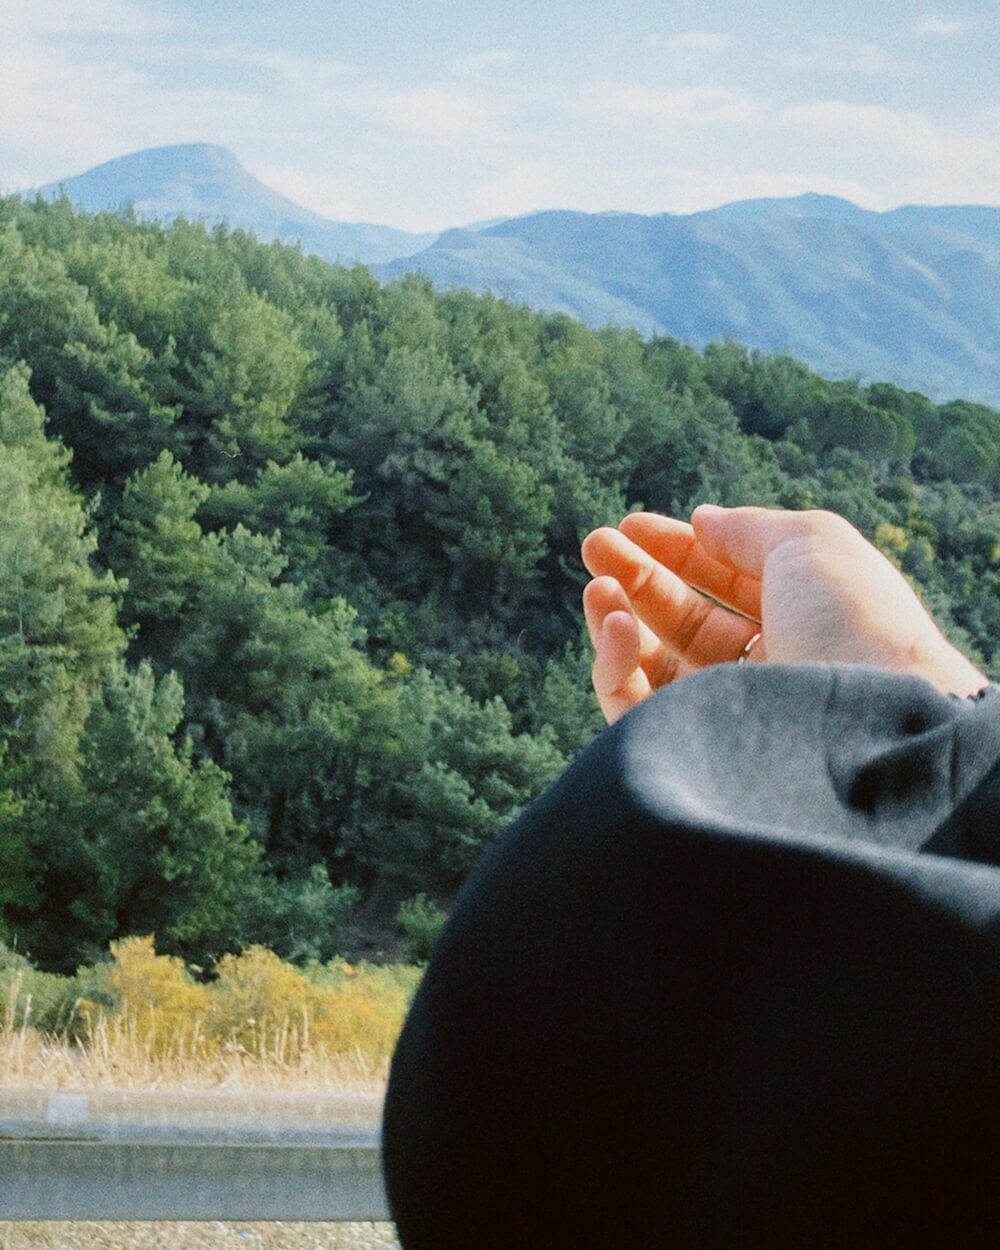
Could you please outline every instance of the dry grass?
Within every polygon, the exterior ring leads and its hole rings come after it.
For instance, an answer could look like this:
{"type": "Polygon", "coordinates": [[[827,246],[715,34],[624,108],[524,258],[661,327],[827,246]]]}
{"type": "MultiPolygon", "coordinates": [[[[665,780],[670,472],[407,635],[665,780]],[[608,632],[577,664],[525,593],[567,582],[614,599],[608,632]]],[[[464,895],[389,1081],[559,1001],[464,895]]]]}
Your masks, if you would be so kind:
{"type": "MultiPolygon", "coordinates": [[[[156,955],[151,939],[131,938],[113,947],[113,962],[101,971],[93,997],[63,992],[63,1005],[50,1011],[56,1027],[37,1028],[39,1008],[32,1003],[31,980],[45,974],[10,972],[0,989],[0,1085],[8,1088],[281,1091],[379,1090],[385,1084],[390,1056],[419,973],[414,969],[358,968],[339,961],[302,972],[260,947],[221,960],[211,984],[194,982],[178,959],[156,955]]],[[[47,981],[38,987],[55,992],[47,981]]]]}
{"type": "Polygon", "coordinates": [[[133,1090],[184,1090],[281,1091],[376,1091],[384,1087],[388,1070],[388,1058],[372,1059],[360,1053],[324,1054],[300,1048],[292,1060],[279,1054],[250,1054],[236,1045],[221,1050],[210,1059],[183,1054],[151,1055],[145,1043],[126,1025],[100,1023],[89,1041],[82,1043],[48,1035],[26,1026],[0,1032],[0,1089],[133,1090]]]}

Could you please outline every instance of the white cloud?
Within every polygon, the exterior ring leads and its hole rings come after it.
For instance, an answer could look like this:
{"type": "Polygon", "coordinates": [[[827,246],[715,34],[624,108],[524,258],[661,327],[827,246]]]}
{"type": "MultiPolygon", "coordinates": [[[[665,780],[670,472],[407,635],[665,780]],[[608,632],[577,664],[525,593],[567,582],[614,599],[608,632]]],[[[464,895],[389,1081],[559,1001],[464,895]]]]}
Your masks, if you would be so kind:
{"type": "MultiPolygon", "coordinates": [[[[4,97],[0,115],[0,182],[5,190],[23,189],[70,176],[126,152],[157,145],[204,140],[230,145],[248,163],[259,157],[286,173],[298,154],[304,170],[341,169],[349,159],[377,185],[386,180],[363,154],[385,148],[379,159],[391,163],[402,141],[410,155],[424,146],[476,157],[530,142],[530,137],[507,127],[510,102],[468,83],[431,82],[400,92],[385,82],[364,80],[356,67],[341,60],[237,43],[197,45],[188,31],[171,28],[134,0],[31,0],[14,0],[13,18],[0,45],[0,73],[4,97]],[[185,68],[180,79],[169,72],[173,60],[185,68]]],[[[303,201],[330,215],[372,219],[372,206],[365,212],[361,178],[349,192],[306,173],[295,183],[303,201]]]]}
{"type": "Polygon", "coordinates": [[[860,105],[842,100],[817,100],[789,107],[777,114],[776,125],[823,145],[831,164],[869,165],[885,187],[894,187],[894,202],[1000,202],[1000,169],[996,161],[1000,126],[987,115],[965,119],[956,126],[942,126],[918,111],[895,110],[879,105],[860,105]]]}
{"type": "Polygon", "coordinates": [[[712,52],[722,51],[733,44],[733,36],[726,33],[698,31],[685,31],[672,36],[653,34],[646,39],[646,46],[656,50],[681,51],[700,50],[712,52]]]}
{"type": "Polygon", "coordinates": [[[537,160],[519,162],[496,176],[482,180],[471,187],[470,200],[475,216],[486,217],[519,215],[551,207],[560,202],[558,169],[551,163],[537,160]]]}
{"type": "Polygon", "coordinates": [[[631,209],[635,211],[693,211],[733,199],[794,195],[809,191],[840,196],[869,209],[885,209],[901,203],[1000,203],[1000,171],[994,155],[1000,146],[1000,117],[977,112],[945,123],[918,111],[856,104],[844,99],[811,99],[786,106],[715,89],[668,92],[607,84],[577,106],[582,114],[621,125],[588,143],[589,168],[581,158],[568,170],[560,157],[562,202],[577,207],[631,209]]]}
{"type": "Polygon", "coordinates": [[[914,31],[918,36],[931,37],[954,37],[964,34],[968,28],[967,23],[960,20],[935,17],[927,17],[918,23],[914,31]]]}
{"type": "Polygon", "coordinates": [[[54,168],[54,160],[71,163],[91,163],[116,155],[113,136],[122,129],[122,109],[128,109],[137,88],[141,87],[141,76],[121,70],[112,78],[98,66],[77,65],[61,51],[49,50],[23,42],[13,55],[7,54],[2,67],[4,104],[0,117],[0,144],[20,155],[22,163],[33,171],[32,183],[43,170],[53,177],[67,173],[66,167],[54,168]]]}
{"type": "MultiPolygon", "coordinates": [[[[206,98],[169,98],[153,89],[143,65],[177,28],[159,15],[153,3],[120,0],[3,0],[3,42],[0,46],[0,77],[3,83],[3,104],[0,110],[0,147],[6,158],[0,173],[6,185],[24,189],[66,176],[135,148],[203,136],[206,114],[202,110],[195,130],[177,130],[172,124],[177,109],[190,115],[206,98]]],[[[214,92],[208,103],[222,104],[214,92]]],[[[227,98],[223,106],[232,109],[235,101],[227,98]]]]}
{"type": "MultiPolygon", "coordinates": [[[[803,44],[798,70],[818,73],[816,80],[784,73],[776,52],[768,69],[773,91],[743,89],[717,72],[690,78],[734,41],[718,32],[692,30],[650,38],[635,74],[566,58],[563,74],[527,76],[513,52],[489,48],[446,63],[439,79],[380,76],[316,50],[250,46],[236,26],[229,43],[197,42],[197,27],[163,22],[159,0],[0,0],[4,26],[0,51],[0,185],[7,190],[42,184],[146,146],[203,140],[228,145],[253,172],[287,196],[333,219],[385,222],[416,230],[557,205],[588,210],[689,211],[735,198],[822,191],[877,208],[901,202],[1000,202],[1000,111],[987,99],[946,121],[936,114],[853,102],[847,81],[842,99],[802,98],[831,67],[874,74],[906,71],[879,44],[827,40],[803,44]]],[[[926,21],[931,35],[949,24],[939,16],[926,21]]]]}
{"type": "Polygon", "coordinates": [[[514,53],[508,50],[497,49],[485,51],[453,59],[449,64],[449,69],[456,74],[474,76],[490,69],[509,65],[515,62],[516,58],[514,53]]]}
{"type": "Polygon", "coordinates": [[[959,141],[955,135],[941,131],[919,112],[894,110],[882,105],[860,105],[838,99],[813,101],[785,108],[779,115],[781,125],[825,139],[857,141],[889,149],[898,155],[911,159],[930,160],[949,154],[959,141]]]}
{"type": "Polygon", "coordinates": [[[612,122],[625,123],[641,120],[668,125],[692,124],[703,125],[737,125],[757,121],[767,113],[768,107],[764,101],[726,88],[698,87],[679,89],[663,89],[628,83],[601,83],[576,101],[574,112],[612,122]]]}
{"type": "Polygon", "coordinates": [[[232,44],[213,49],[191,46],[186,49],[188,55],[233,64],[242,64],[268,69],[281,76],[288,85],[295,87],[321,86],[333,82],[339,82],[356,74],[358,68],[350,63],[337,59],[308,57],[279,48],[258,48],[241,44],[232,44]]]}
{"type": "Polygon", "coordinates": [[[790,51],[779,57],[782,67],[795,71],[819,71],[866,74],[882,74],[893,68],[893,60],[879,44],[871,42],[853,42],[845,40],[825,39],[814,41],[809,47],[790,51]]]}
{"type": "Polygon", "coordinates": [[[346,176],[341,168],[332,173],[304,171],[300,166],[283,162],[252,162],[252,173],[267,185],[279,190],[281,194],[297,203],[333,220],[345,222],[369,221],[370,217],[364,205],[363,196],[354,176],[346,176]]]}
{"type": "Polygon", "coordinates": [[[395,130],[439,145],[452,145],[459,141],[497,142],[502,136],[502,121],[509,111],[507,105],[497,97],[439,82],[428,84],[407,92],[373,92],[370,98],[370,107],[383,123],[395,130]]]}
{"type": "Polygon", "coordinates": [[[137,0],[67,0],[3,0],[3,28],[5,42],[10,46],[18,37],[28,33],[75,38],[106,36],[119,39],[147,37],[174,29],[174,24],[137,0]]]}

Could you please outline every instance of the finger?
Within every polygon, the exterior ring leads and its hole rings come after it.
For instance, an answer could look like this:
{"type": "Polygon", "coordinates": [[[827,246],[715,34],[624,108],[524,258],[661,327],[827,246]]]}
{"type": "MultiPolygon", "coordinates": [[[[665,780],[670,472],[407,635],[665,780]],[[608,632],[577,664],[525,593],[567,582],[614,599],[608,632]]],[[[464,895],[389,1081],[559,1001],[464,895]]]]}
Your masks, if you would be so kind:
{"type": "Polygon", "coordinates": [[[695,536],[709,557],[733,567],[749,577],[761,580],[768,556],[783,544],[800,540],[835,539],[841,545],[849,535],[857,539],[857,531],[841,517],[824,511],[791,511],[753,507],[727,509],[708,504],[697,507],[692,515],[692,525],[695,536]]]}
{"type": "Polygon", "coordinates": [[[618,526],[619,530],[659,562],[685,581],[732,609],[759,621],[761,613],[761,583],[731,565],[711,558],[697,539],[690,524],[671,517],[650,513],[641,512],[627,515],[618,526]]]}
{"type": "MultiPolygon", "coordinates": [[[[670,651],[645,623],[636,618],[639,634],[639,663],[654,690],[680,677],[688,675],[697,669],[670,651]]],[[[596,651],[605,619],[611,612],[622,611],[634,615],[627,596],[618,582],[610,577],[597,577],[586,586],[583,593],[584,612],[591,641],[596,651]]]]}
{"type": "Polygon", "coordinates": [[[588,535],[583,544],[584,562],[595,577],[608,576],[619,582],[637,616],[647,624],[666,647],[685,662],[700,667],[736,659],[758,628],[755,622],[726,610],[698,593],[619,531],[605,528],[588,535]]]}
{"type": "Polygon", "coordinates": [[[606,720],[610,724],[653,693],[649,681],[639,663],[639,632],[638,623],[630,612],[613,611],[604,619],[598,641],[596,658],[592,670],[593,687],[606,720]]]}
{"type": "Polygon", "coordinates": [[[605,576],[596,578],[585,586],[583,593],[583,605],[585,618],[591,643],[596,651],[599,643],[604,619],[611,612],[617,610],[631,612],[627,597],[618,582],[612,577],[605,576]]]}

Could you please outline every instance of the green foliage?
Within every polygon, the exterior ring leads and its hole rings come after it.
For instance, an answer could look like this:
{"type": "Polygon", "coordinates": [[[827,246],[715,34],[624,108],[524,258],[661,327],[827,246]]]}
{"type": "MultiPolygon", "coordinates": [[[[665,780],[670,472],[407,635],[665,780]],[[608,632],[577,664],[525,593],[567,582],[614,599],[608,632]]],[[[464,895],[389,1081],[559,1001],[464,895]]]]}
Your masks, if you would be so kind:
{"type": "Polygon", "coordinates": [[[168,946],[201,961],[225,949],[242,935],[247,904],[260,888],[260,850],[233,816],[225,775],[211,760],[192,761],[189,742],[176,743],[175,736],[183,715],[184,697],[180,682],[173,674],[157,682],[147,662],[132,671],[113,666],[93,700],[81,740],[78,773],[75,782],[33,809],[34,838],[46,860],[39,887],[43,898],[34,919],[23,927],[25,942],[44,962],[66,966],[103,947],[118,934],[154,927],[168,946]]]}
{"type": "MultiPolygon", "coordinates": [[[[168,435],[177,410],[154,393],[162,382],[163,363],[129,330],[111,318],[103,319],[86,286],[71,274],[67,245],[52,247],[44,238],[33,244],[24,236],[17,221],[9,221],[0,235],[0,351],[0,359],[27,361],[33,372],[33,395],[47,410],[55,433],[72,438],[78,475],[88,481],[115,475],[129,462],[168,435]]],[[[31,222],[24,212],[20,220],[31,222]]]]}
{"type": "MultiPolygon", "coordinates": [[[[342,946],[392,941],[400,898],[447,900],[489,842],[601,727],[589,685],[590,647],[580,629],[581,537],[640,505],[682,516],[701,501],[837,510],[874,538],[911,578],[953,639],[1000,677],[1000,413],[962,400],[941,406],[887,383],[829,382],[789,356],[769,357],[731,341],[695,348],[610,327],[596,334],[569,320],[458,291],[441,296],[417,276],[382,289],[367,270],[334,268],[296,250],[179,220],[169,227],[0,199],[0,939],[62,969],[136,930],[202,965],[249,942],[264,942],[297,961],[329,960],[342,946]]],[[[430,903],[413,903],[404,923],[418,947],[436,922],[430,903]]]]}
{"type": "Polygon", "coordinates": [[[98,574],[91,563],[97,539],[89,532],[84,502],[68,480],[69,456],[61,445],[45,437],[42,412],[30,397],[28,369],[17,365],[0,378],[0,756],[8,782],[0,788],[5,797],[0,817],[9,829],[4,857],[22,864],[17,876],[24,877],[24,830],[9,827],[27,813],[22,801],[39,786],[53,786],[72,779],[79,757],[79,742],[93,690],[124,649],[125,639],[115,620],[119,586],[111,574],[98,574]]]}
{"type": "Polygon", "coordinates": [[[72,1027],[80,994],[80,986],[76,978],[40,971],[34,968],[29,961],[0,946],[0,1026],[19,1028],[29,1026],[52,1033],[63,1033],[72,1027]]]}
{"type": "Polygon", "coordinates": [[[267,946],[292,962],[326,961],[338,954],[342,947],[344,928],[361,899],[361,893],[357,886],[347,883],[334,887],[324,864],[315,864],[304,876],[283,881],[268,880],[264,885],[251,925],[254,940],[267,946]]]}
{"type": "Polygon", "coordinates": [[[210,528],[233,528],[240,523],[254,532],[280,535],[282,551],[288,556],[288,575],[293,580],[320,580],[328,545],[328,534],[339,516],[360,502],[352,492],[352,474],[340,472],[332,463],[307,459],[297,453],[288,463],[280,464],[272,460],[249,482],[233,480],[212,492],[200,510],[201,520],[210,528]]]}
{"type": "Polygon", "coordinates": [[[5,951],[4,942],[12,936],[5,916],[11,908],[27,906],[38,899],[35,889],[37,873],[23,820],[25,806],[15,790],[17,779],[6,766],[6,761],[0,756],[0,968],[4,967],[5,951]]]}
{"type": "Polygon", "coordinates": [[[256,292],[238,290],[221,302],[208,296],[196,339],[188,348],[190,354],[184,362],[180,393],[184,406],[184,420],[191,423],[192,447],[204,476],[213,480],[229,478],[231,471],[227,462],[241,457],[251,464],[291,453],[301,438],[293,422],[295,404],[308,386],[312,355],[298,340],[292,318],[256,292]]]}
{"type": "MultiPolygon", "coordinates": [[[[30,397],[28,369],[17,365],[0,378],[0,587],[0,664],[16,666],[19,662],[59,667],[69,679],[91,680],[122,648],[124,641],[115,623],[116,582],[110,574],[99,576],[89,563],[97,541],[88,531],[84,503],[68,481],[67,468],[70,458],[61,445],[45,437],[42,412],[30,397]]],[[[17,680],[3,682],[5,698],[10,701],[17,680]]]]}
{"type": "Polygon", "coordinates": [[[565,757],[571,758],[597,734],[605,724],[589,681],[593,650],[582,635],[579,640],[568,643],[562,653],[555,656],[546,663],[541,683],[530,703],[530,726],[533,733],[543,733],[547,726],[558,748],[565,757]]]}
{"type": "Polygon", "coordinates": [[[812,433],[819,449],[828,452],[836,448],[856,450],[870,460],[882,466],[909,464],[915,445],[915,437],[913,429],[903,416],[891,410],[876,407],[859,396],[850,393],[834,394],[821,415],[812,422],[812,433]]]}
{"type": "Polygon", "coordinates": [[[170,452],[165,449],[154,463],[128,480],[118,510],[113,535],[107,546],[108,561],[127,576],[126,619],[162,624],[176,621],[197,590],[213,572],[214,554],[195,518],[199,506],[210,495],[210,489],[196,478],[186,473],[170,452]]]}
{"type": "Polygon", "coordinates": [[[484,848],[559,771],[565,762],[551,740],[551,731],[533,735],[515,733],[509,709],[499,696],[483,704],[422,668],[398,689],[395,735],[386,743],[376,743],[367,760],[367,784],[356,799],[350,823],[344,832],[345,846],[358,861],[381,875],[400,876],[415,884],[428,883],[449,888],[472,866],[484,848]]]}
{"type": "Polygon", "coordinates": [[[429,959],[431,951],[447,920],[447,913],[424,894],[420,893],[400,906],[397,916],[397,922],[409,941],[408,957],[411,962],[424,963],[429,959]]]}

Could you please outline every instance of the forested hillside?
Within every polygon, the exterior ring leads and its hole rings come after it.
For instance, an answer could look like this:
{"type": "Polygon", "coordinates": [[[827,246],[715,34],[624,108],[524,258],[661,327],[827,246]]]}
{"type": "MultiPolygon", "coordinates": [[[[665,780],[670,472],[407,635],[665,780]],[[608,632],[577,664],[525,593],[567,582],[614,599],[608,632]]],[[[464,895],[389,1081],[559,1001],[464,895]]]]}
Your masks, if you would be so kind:
{"type": "Polygon", "coordinates": [[[257,940],[297,960],[391,941],[398,905],[422,893],[445,903],[484,847],[598,729],[580,623],[581,535],[639,505],[685,516],[700,501],[836,508],[861,527],[912,576],[953,639],[1000,677],[1000,413],[974,403],[935,404],[892,386],[826,382],[792,359],[763,357],[729,341],[698,352],[671,339],[603,331],[463,292],[439,295],[420,277],[382,288],[367,270],[335,268],[293,249],[178,221],[166,229],[109,215],[75,217],[67,204],[0,202],[0,937],[52,968],[71,968],[123,934],[155,932],[159,946],[199,963],[257,940]]]}
{"type": "Polygon", "coordinates": [[[958,394],[994,405],[1000,401],[1000,208],[974,205],[910,206],[877,213],[830,196],[807,195],[782,199],[744,201],[686,215],[549,211],[512,218],[478,232],[449,230],[422,252],[375,267],[384,279],[422,272],[440,289],[459,287],[502,294],[541,310],[565,312],[597,328],[610,322],[650,333],[668,333],[698,346],[729,335],[767,352],[789,352],[830,376],[890,380],[903,387],[916,386],[941,402],[958,394]]]}

